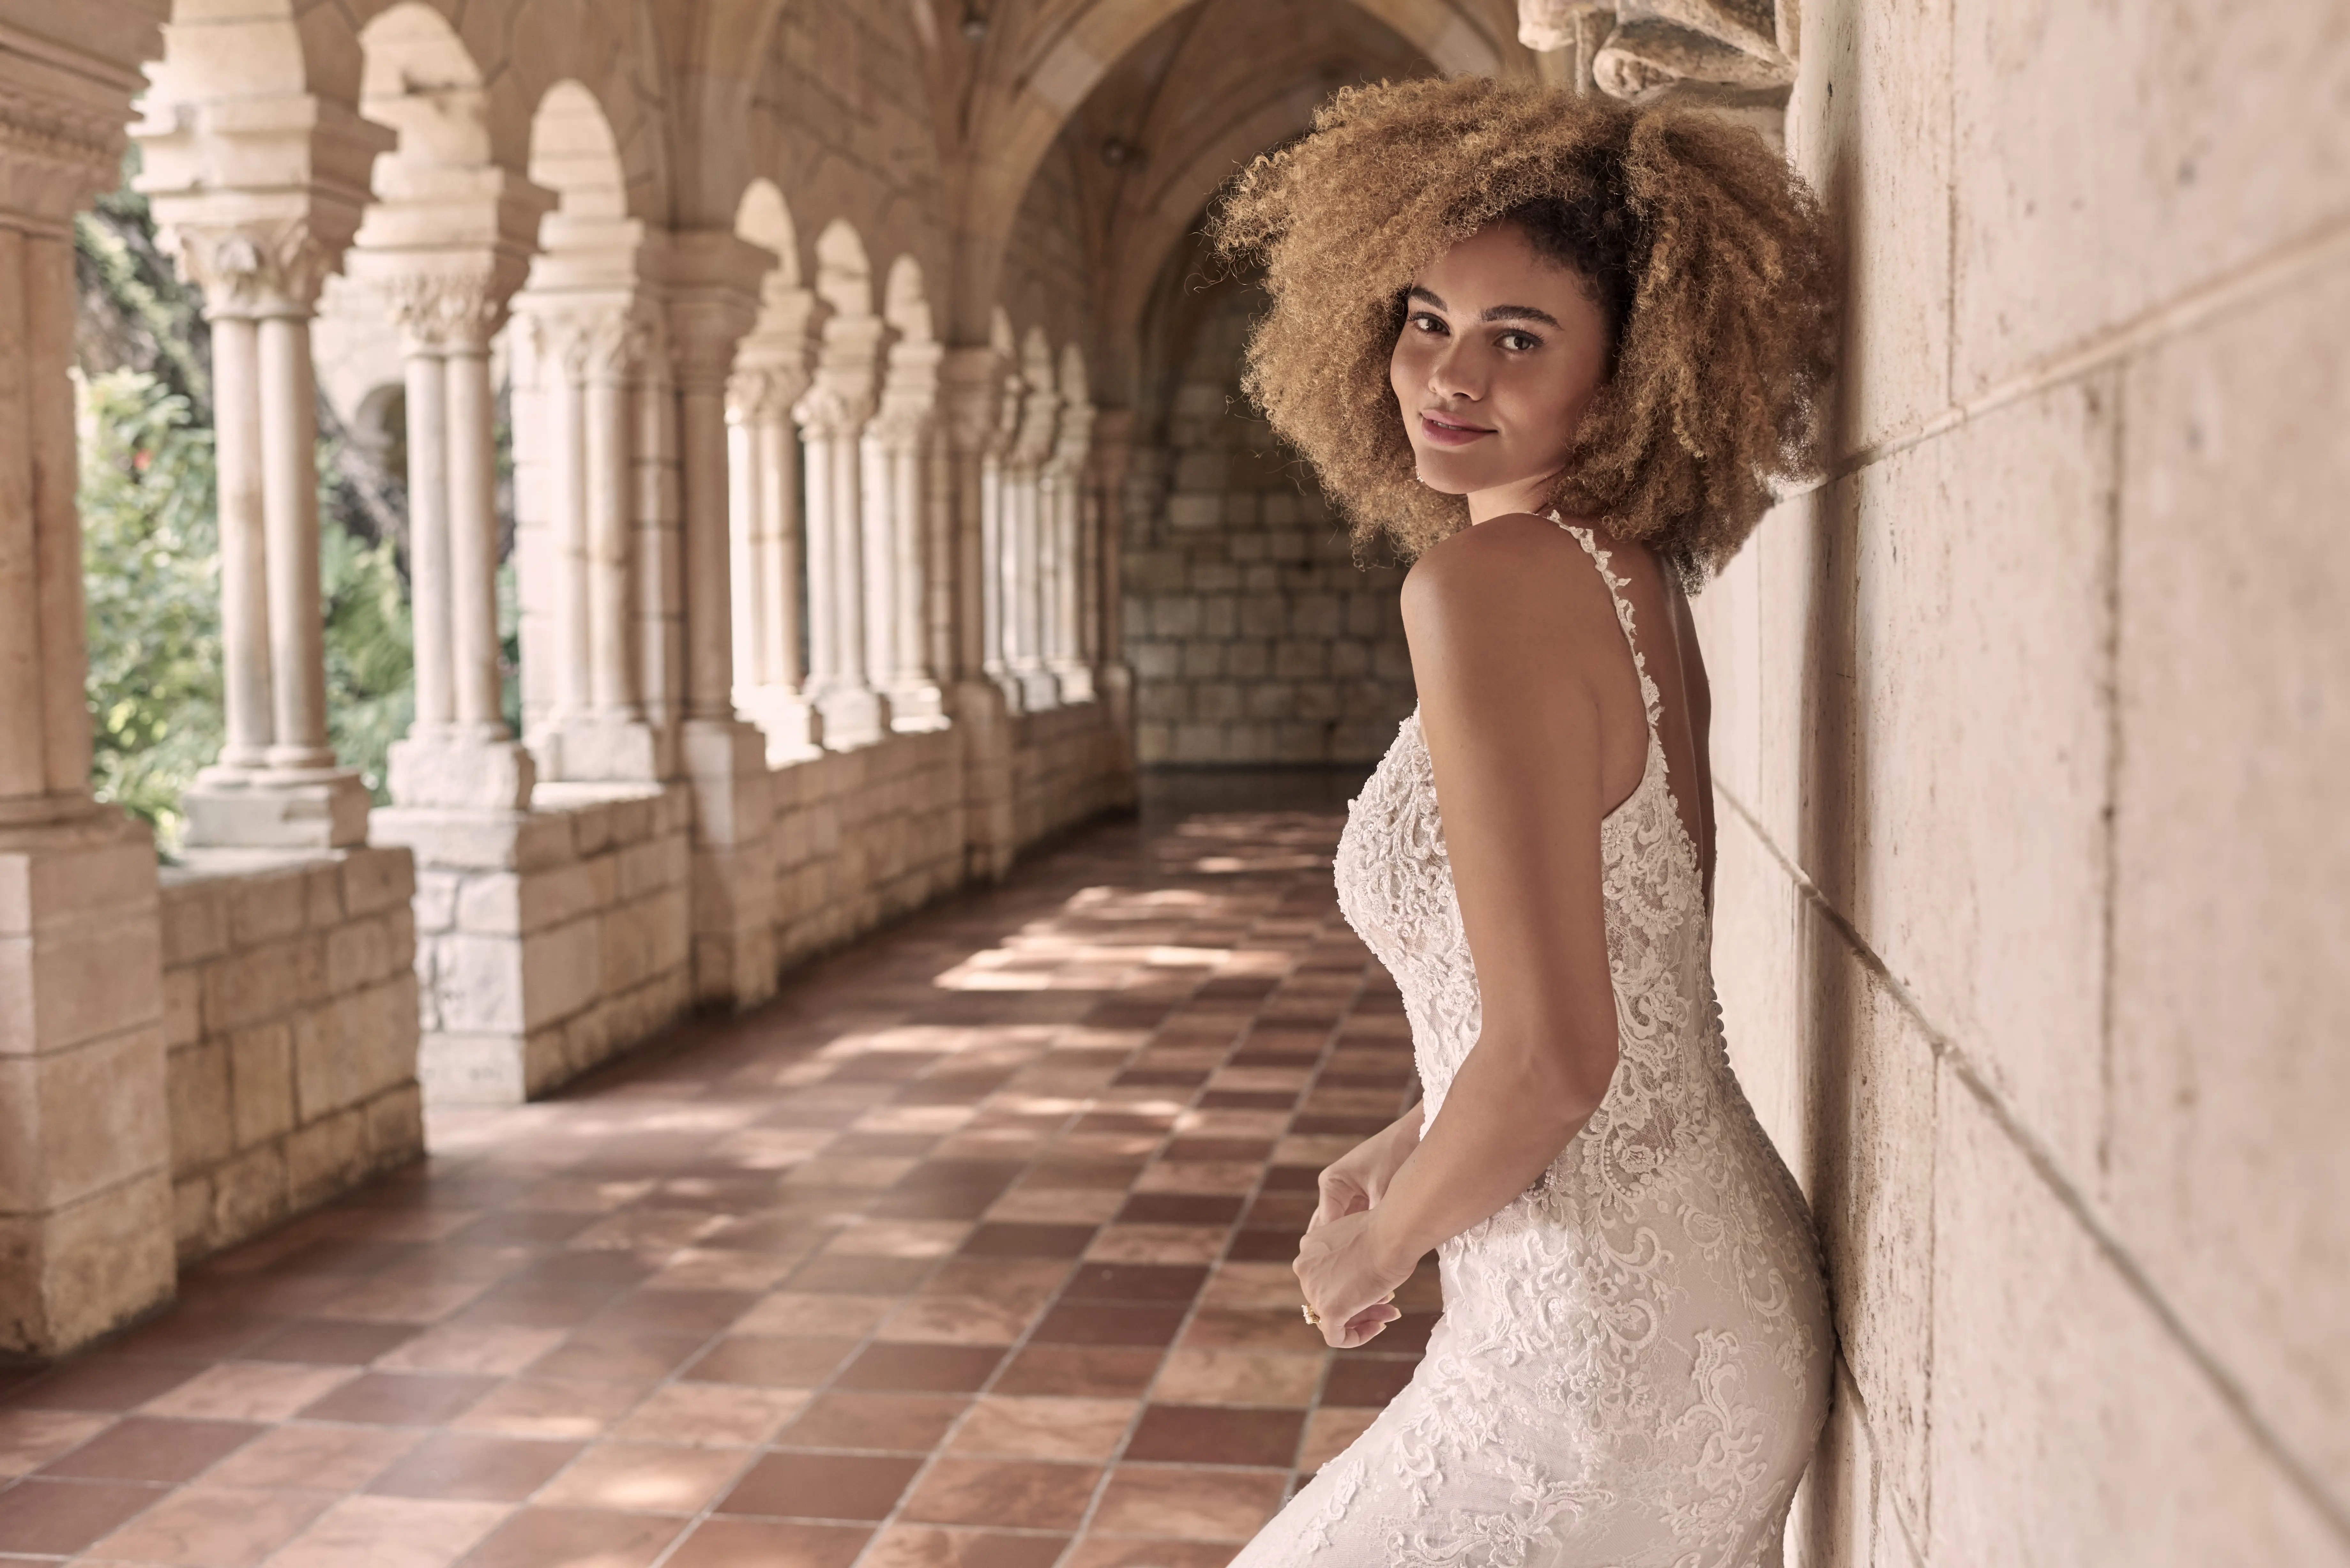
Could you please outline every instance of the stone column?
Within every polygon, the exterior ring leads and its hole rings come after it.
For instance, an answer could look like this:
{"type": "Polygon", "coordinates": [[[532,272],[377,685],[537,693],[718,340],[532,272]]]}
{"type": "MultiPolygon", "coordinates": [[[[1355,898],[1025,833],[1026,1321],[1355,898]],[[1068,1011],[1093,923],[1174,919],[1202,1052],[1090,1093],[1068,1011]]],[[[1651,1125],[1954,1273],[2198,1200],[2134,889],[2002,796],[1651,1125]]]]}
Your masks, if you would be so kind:
{"type": "Polygon", "coordinates": [[[738,711],[765,732],[770,763],[785,763],[815,753],[820,735],[820,720],[802,693],[800,577],[801,497],[798,443],[790,418],[791,406],[806,389],[806,373],[774,366],[736,369],[729,383],[731,510],[735,659],[734,699],[738,711]]]}
{"type": "Polygon", "coordinates": [[[835,317],[825,326],[823,356],[809,389],[794,409],[806,451],[806,514],[809,537],[809,593],[812,647],[806,694],[821,712],[825,744],[835,749],[869,744],[889,732],[886,704],[870,683],[866,659],[861,435],[873,411],[874,358],[882,325],[877,317],[835,317]]]}
{"type": "Polygon", "coordinates": [[[1039,343],[1032,339],[1024,368],[1020,421],[1013,447],[1005,461],[1003,509],[1005,546],[1003,555],[1006,670],[1019,684],[1023,711],[1038,711],[1059,705],[1059,684],[1045,661],[1045,639],[1046,594],[1043,576],[1049,565],[1044,541],[1043,468],[1053,452],[1060,399],[1054,387],[1050,353],[1038,354],[1039,343]]]}
{"type": "Polygon", "coordinates": [[[1097,673],[1097,690],[1105,708],[1105,721],[1118,738],[1120,765],[1131,790],[1136,763],[1133,732],[1133,670],[1126,659],[1123,634],[1122,552],[1127,517],[1126,497],[1132,467],[1134,416],[1132,409],[1102,409],[1095,418],[1089,480],[1098,510],[1092,534],[1095,543],[1094,569],[1089,576],[1093,604],[1083,623],[1090,640],[1087,651],[1097,673]]]}
{"type": "Polygon", "coordinates": [[[766,254],[724,232],[708,231],[676,236],[668,316],[676,387],[680,498],[684,536],[687,712],[681,735],[681,759],[694,804],[691,880],[693,995],[700,1004],[746,1007],[765,1000],[775,992],[773,814],[765,735],[736,715],[729,511],[733,494],[726,397],[739,346],[757,318],[759,282],[771,261],[766,254]]]}
{"type": "MultiPolygon", "coordinates": [[[[1045,522],[1052,538],[1052,569],[1045,575],[1047,663],[1064,703],[1091,701],[1095,695],[1092,667],[1087,657],[1081,625],[1086,556],[1083,540],[1087,499],[1087,462],[1095,410],[1083,395],[1081,383],[1064,397],[1055,446],[1045,466],[1045,522]]],[[[1076,380],[1065,370],[1064,382],[1076,380]]]]}
{"type": "Polygon", "coordinates": [[[1021,683],[1010,664],[1012,603],[1009,457],[1015,440],[1024,401],[1025,382],[991,350],[968,350],[972,355],[988,353],[988,369],[994,382],[985,394],[994,418],[976,455],[978,523],[976,571],[981,582],[981,617],[977,623],[980,667],[1002,692],[1007,713],[1024,712],[1021,683]]]}
{"type": "Polygon", "coordinates": [[[639,696],[636,452],[632,379],[648,335],[633,302],[620,298],[595,304],[537,301],[526,295],[517,301],[545,379],[546,429],[539,432],[549,474],[555,616],[553,705],[529,739],[543,778],[568,781],[649,782],[668,773],[661,738],[647,720],[639,696]]]}
{"type": "Polygon", "coordinates": [[[69,380],[76,303],[72,213],[116,179],[140,56],[159,47],[152,18],[96,4],[26,13],[33,33],[0,37],[0,101],[8,106],[0,142],[0,1354],[56,1356],[161,1305],[173,1293],[173,1225],[156,864],[148,830],[92,799],[73,388],[69,380]]]}
{"type": "Polygon", "coordinates": [[[497,546],[493,397],[488,365],[488,341],[504,319],[503,291],[487,269],[479,272],[413,273],[390,279],[387,293],[402,327],[407,373],[410,537],[416,676],[416,715],[410,734],[390,748],[390,790],[399,805],[509,812],[527,807],[535,781],[535,763],[513,737],[503,717],[494,587],[497,546]]]}
{"type": "Polygon", "coordinates": [[[995,514],[1000,489],[1000,457],[1008,435],[1006,413],[1016,414],[1017,403],[1005,396],[1008,363],[994,348],[977,347],[951,349],[941,358],[940,406],[949,468],[954,620],[948,691],[953,726],[962,740],[965,870],[973,879],[998,880],[1008,872],[1016,846],[1013,803],[1010,708],[1000,659],[995,514]]]}
{"type": "Polygon", "coordinates": [[[216,226],[192,221],[166,228],[185,268],[205,293],[206,311],[224,346],[213,383],[220,455],[219,524],[223,543],[224,658],[230,729],[221,759],[201,773],[184,799],[189,846],[327,848],[364,843],[369,797],[356,771],[338,767],[327,739],[314,390],[308,321],[333,257],[299,221],[216,226]]]}
{"type": "Polygon", "coordinates": [[[931,462],[941,348],[935,341],[903,339],[892,346],[879,413],[867,431],[868,472],[878,483],[879,494],[868,497],[868,554],[887,554],[885,619],[868,637],[879,684],[889,699],[895,730],[927,732],[947,723],[944,697],[930,666],[926,618],[931,462]]]}

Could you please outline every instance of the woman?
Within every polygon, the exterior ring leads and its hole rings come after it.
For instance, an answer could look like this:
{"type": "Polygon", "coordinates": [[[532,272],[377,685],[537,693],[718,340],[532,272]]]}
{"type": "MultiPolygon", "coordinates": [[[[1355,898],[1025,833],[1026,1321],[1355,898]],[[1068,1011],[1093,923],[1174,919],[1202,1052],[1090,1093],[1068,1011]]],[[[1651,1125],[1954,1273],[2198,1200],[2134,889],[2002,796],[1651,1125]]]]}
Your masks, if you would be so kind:
{"type": "Polygon", "coordinates": [[[1411,1385],[1239,1555],[1237,1568],[1328,1563],[1353,1568],[1742,1568],[1778,1563],[1785,1511],[1825,1413],[1832,1331],[1807,1209],[1728,1066],[1708,965],[1712,852],[1705,677],[1683,592],[1733,554],[1783,482],[1809,475],[1818,394],[1829,370],[1829,283],[1816,205],[1758,137],[1699,116],[1469,78],[1347,91],[1323,112],[1313,136],[1254,166],[1218,220],[1225,252],[1263,258],[1273,303],[1250,348],[1248,389],[1367,537],[1383,530],[1415,562],[1401,599],[1421,703],[1352,807],[1335,870],[1342,909],[1403,990],[1425,1101],[1329,1168],[1295,1266],[1308,1318],[1335,1347],[1362,1345],[1399,1315],[1388,1298],[1427,1251],[1438,1252],[1447,1309],[1411,1385]]]}

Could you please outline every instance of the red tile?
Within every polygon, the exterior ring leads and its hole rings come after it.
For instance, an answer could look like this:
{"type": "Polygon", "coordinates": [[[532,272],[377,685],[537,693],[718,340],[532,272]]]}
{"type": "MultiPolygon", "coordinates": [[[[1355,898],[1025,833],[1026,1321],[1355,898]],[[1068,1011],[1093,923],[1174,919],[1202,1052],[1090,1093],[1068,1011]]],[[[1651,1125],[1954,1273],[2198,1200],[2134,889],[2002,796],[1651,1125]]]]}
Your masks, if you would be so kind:
{"type": "Polygon", "coordinates": [[[63,1555],[78,1552],[168,1494],[163,1488],[127,1484],[26,1480],[0,1493],[0,1552],[63,1555]]]}
{"type": "Polygon", "coordinates": [[[1088,1263],[1079,1266],[1064,1289],[1065,1299],[1187,1303],[1195,1297],[1206,1282],[1210,1271],[1203,1266],[1110,1263],[1088,1263]]]}
{"type": "Polygon", "coordinates": [[[1289,1262],[1296,1258],[1303,1227],[1296,1230],[1241,1230],[1234,1234],[1225,1255],[1232,1262],[1289,1262]]]}
{"type": "Polygon", "coordinates": [[[1305,1414],[1303,1410],[1201,1406],[1155,1405],[1148,1406],[1122,1456],[1128,1460],[1287,1468],[1295,1462],[1305,1414]]]}
{"type": "Polygon", "coordinates": [[[933,1266],[933,1260],[827,1255],[812,1258],[790,1276],[787,1288],[796,1292],[860,1294],[895,1294],[909,1292],[919,1285],[933,1266]]]}
{"type": "Polygon", "coordinates": [[[1388,1360],[1349,1357],[1332,1361],[1325,1385],[1320,1403],[1338,1407],[1385,1407],[1409,1383],[1418,1366],[1417,1360],[1388,1360]]]}
{"type": "Polygon", "coordinates": [[[849,1568],[872,1535],[869,1528],[806,1525],[721,1518],[702,1522],[669,1559],[665,1568],[849,1568]]]}
{"type": "Polygon", "coordinates": [[[1169,1192],[1146,1192],[1130,1195],[1117,1216],[1118,1223],[1226,1224],[1239,1219],[1243,1200],[1236,1196],[1169,1192]]]}
{"type": "Polygon", "coordinates": [[[929,1453],[941,1439],[970,1402],[959,1396],[832,1392],[816,1397],[775,1439],[795,1449],[827,1449],[929,1453]]]}
{"type": "Polygon", "coordinates": [[[1041,1345],[1163,1346],[1172,1342],[1182,1323],[1187,1309],[1179,1305],[1065,1300],[1050,1310],[1031,1334],[1032,1343],[1041,1345]]]}
{"type": "Polygon", "coordinates": [[[536,1508],[520,1511],[463,1560],[467,1568],[647,1568],[679,1534],[685,1521],[638,1513],[588,1509],[536,1508]]]}
{"type": "Polygon", "coordinates": [[[839,1387],[879,1391],[969,1393],[983,1387],[1004,1354],[1000,1346],[905,1343],[879,1343],[868,1345],[841,1371],[837,1381],[839,1387]]]}
{"type": "Polygon", "coordinates": [[[650,1330],[659,1332],[691,1332],[713,1333],[735,1322],[761,1298],[749,1291],[639,1289],[614,1299],[591,1322],[598,1327],[650,1330]]]}
{"type": "Polygon", "coordinates": [[[765,1455],[723,1497],[714,1511],[723,1514],[852,1521],[879,1521],[888,1516],[921,1467],[921,1459],[829,1454],[779,1450],[765,1455]]]}
{"type": "Polygon", "coordinates": [[[174,1483],[191,1480],[263,1432],[261,1426],[243,1422],[182,1420],[134,1416],[120,1421],[77,1449],[45,1466],[39,1473],[45,1477],[174,1483]]]}
{"type": "Polygon", "coordinates": [[[1158,1371],[1163,1355],[1157,1349],[1033,1345],[1020,1350],[996,1380],[993,1393],[1103,1397],[1132,1397],[1148,1388],[1158,1371]]]}
{"type": "Polygon", "coordinates": [[[1263,1184],[1263,1189],[1268,1191],[1291,1190],[1313,1191],[1317,1189],[1320,1171],[1319,1167],[1274,1165],[1267,1168],[1263,1184]]]}
{"type": "Polygon", "coordinates": [[[902,1517],[911,1522],[986,1525],[1006,1528],[1071,1532],[1080,1523],[1101,1473],[1097,1466],[1019,1460],[941,1459],[935,1462],[903,1508],[902,1517]]]}
{"type": "Polygon", "coordinates": [[[1003,1221],[976,1225],[960,1250],[965,1256],[1073,1258],[1080,1256],[1094,1238],[1095,1226],[1027,1223],[1003,1221]]]}
{"type": "Polygon", "coordinates": [[[109,1346],[105,1355],[173,1356],[208,1359],[229,1356],[286,1324],[287,1319],[229,1307],[191,1308],[182,1306],[143,1324],[109,1346]]]}
{"type": "Polygon", "coordinates": [[[681,1376],[684,1381],[733,1384],[766,1387],[816,1387],[828,1379],[858,1343],[853,1339],[827,1336],[776,1336],[740,1334],[723,1337],[691,1363],[681,1376]]]}
{"type": "Polygon", "coordinates": [[[370,1493],[430,1499],[517,1502],[530,1496],[579,1451],[578,1443],[526,1440],[474,1434],[442,1432],[425,1440],[380,1475],[366,1488],[370,1493]]]}
{"type": "Polygon", "coordinates": [[[1262,1161],[1269,1156],[1274,1147],[1271,1140],[1260,1139],[1179,1137],[1169,1141],[1159,1158],[1167,1161],[1241,1162],[1262,1161]]]}
{"type": "Polygon", "coordinates": [[[382,1426],[436,1427],[445,1425],[485,1397],[499,1382],[492,1377],[443,1375],[367,1373],[342,1386],[302,1410],[304,1418],[382,1426]]]}
{"type": "Polygon", "coordinates": [[[1090,1160],[1046,1160],[1040,1161],[1021,1181],[1023,1187],[1102,1189],[1123,1189],[1129,1186],[1143,1168],[1140,1162],[1090,1160]]]}
{"type": "Polygon", "coordinates": [[[239,1359],[328,1365],[365,1365],[415,1336],[419,1325],[401,1323],[380,1323],[336,1319],[298,1319],[249,1345],[240,1355],[239,1359]]]}
{"type": "Polygon", "coordinates": [[[181,1385],[204,1369],[201,1364],[183,1361],[152,1361],[130,1357],[97,1356],[67,1365],[20,1389],[9,1402],[28,1408],[122,1410],[131,1409],[181,1385]]]}

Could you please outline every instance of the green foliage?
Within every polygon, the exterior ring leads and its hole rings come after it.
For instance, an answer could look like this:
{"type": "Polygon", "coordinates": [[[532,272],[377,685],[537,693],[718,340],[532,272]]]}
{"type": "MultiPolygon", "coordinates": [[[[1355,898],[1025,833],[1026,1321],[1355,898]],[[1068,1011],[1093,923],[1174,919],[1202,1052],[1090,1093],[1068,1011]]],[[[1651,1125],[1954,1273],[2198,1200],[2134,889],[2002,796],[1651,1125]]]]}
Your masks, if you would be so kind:
{"type": "MultiPolygon", "coordinates": [[[[413,715],[412,637],[408,588],[389,540],[368,543],[337,519],[322,494],[321,576],[324,596],[326,673],[330,739],[343,763],[359,769],[380,805],[385,803],[389,744],[407,732],[413,715]]],[[[319,471],[328,477],[334,472],[330,458],[322,452],[319,471]]]]}
{"type": "Polygon", "coordinates": [[[213,433],[192,425],[188,400],[143,372],[122,370],[99,377],[83,387],[80,487],[96,794],[151,822],[167,843],[177,837],[179,794],[222,743],[221,655],[213,433]]]}

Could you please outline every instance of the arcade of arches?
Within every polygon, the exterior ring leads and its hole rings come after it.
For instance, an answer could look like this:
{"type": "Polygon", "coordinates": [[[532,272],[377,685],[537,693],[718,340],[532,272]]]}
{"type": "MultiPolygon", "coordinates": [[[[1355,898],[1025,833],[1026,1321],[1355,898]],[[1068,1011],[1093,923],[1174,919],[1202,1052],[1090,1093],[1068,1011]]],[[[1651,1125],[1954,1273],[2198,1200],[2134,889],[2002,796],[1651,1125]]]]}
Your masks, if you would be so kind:
{"type": "MultiPolygon", "coordinates": [[[[1201,261],[1198,221],[1220,183],[1345,83],[1445,71],[1543,78],[1574,91],[1697,100],[1773,138],[1825,193],[1845,244],[1850,287],[1830,479],[1785,503],[1698,606],[1713,670],[1722,857],[1716,964],[1740,1072],[1818,1212],[1840,1323],[1835,1410],[1791,1531],[1794,1562],[1825,1564],[2350,1564],[2350,1057],[2349,899],[2350,536],[2336,525],[2350,474],[2350,35],[2335,0],[2098,5],[1840,0],[0,0],[0,1351],[39,1366],[168,1310],[180,1273],[415,1161],[427,1125],[480,1127],[701,1013],[757,1010],[807,961],[1043,852],[1168,777],[1205,801],[1201,765],[1367,766],[1413,701],[1390,566],[1355,564],[1326,505],[1238,400],[1250,290],[1201,261]],[[224,745],[187,792],[175,852],[92,794],[74,425],[72,217],[117,180],[128,137],[163,242],[205,302],[215,414],[224,745]],[[328,742],[316,467],[320,400],[356,431],[401,431],[416,713],[375,795],[328,742]],[[520,725],[509,724],[498,581],[516,581],[520,725]]],[[[10,1489],[57,1487],[33,1381],[0,1379],[0,1552],[72,1556],[6,1537],[10,1489]]],[[[1136,1095],[1075,1063],[1053,1081],[1079,1118],[1136,1095]]]]}

